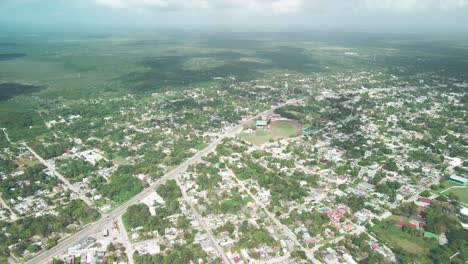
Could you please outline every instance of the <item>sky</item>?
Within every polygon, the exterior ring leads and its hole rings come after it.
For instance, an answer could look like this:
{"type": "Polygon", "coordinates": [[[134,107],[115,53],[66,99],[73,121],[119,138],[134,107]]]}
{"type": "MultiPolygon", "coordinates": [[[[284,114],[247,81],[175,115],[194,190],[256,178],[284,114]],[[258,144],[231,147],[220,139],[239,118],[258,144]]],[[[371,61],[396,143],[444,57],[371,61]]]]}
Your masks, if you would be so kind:
{"type": "Polygon", "coordinates": [[[350,30],[355,29],[376,32],[451,32],[466,34],[468,30],[468,0],[0,0],[0,25],[20,26],[20,25],[52,28],[69,26],[88,28],[150,27],[217,28],[242,28],[259,29],[263,28],[282,29],[292,28],[317,30],[338,29],[350,30]]]}

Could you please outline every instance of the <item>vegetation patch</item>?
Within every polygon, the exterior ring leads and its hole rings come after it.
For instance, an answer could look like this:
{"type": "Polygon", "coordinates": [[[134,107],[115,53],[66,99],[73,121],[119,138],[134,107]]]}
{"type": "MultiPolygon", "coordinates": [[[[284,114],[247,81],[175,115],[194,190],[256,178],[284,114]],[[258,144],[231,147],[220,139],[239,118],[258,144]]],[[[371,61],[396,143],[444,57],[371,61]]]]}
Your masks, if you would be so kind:
{"type": "Polygon", "coordinates": [[[266,143],[275,139],[275,137],[268,131],[260,130],[258,130],[252,133],[243,133],[240,135],[241,139],[256,145],[260,145],[266,143]]]}
{"type": "Polygon", "coordinates": [[[300,124],[296,121],[289,120],[286,120],[282,121],[273,121],[270,126],[270,130],[273,135],[278,138],[287,138],[295,136],[299,134],[301,130],[301,128],[300,124]]]}
{"type": "Polygon", "coordinates": [[[298,121],[290,120],[281,120],[279,121],[272,121],[268,130],[264,130],[258,129],[252,132],[246,132],[241,134],[240,138],[255,145],[259,145],[274,141],[274,140],[290,138],[299,135],[301,132],[301,126],[298,121]]]}
{"type": "Polygon", "coordinates": [[[27,55],[23,53],[7,53],[5,54],[0,54],[0,61],[3,61],[10,60],[22,57],[24,57],[27,55]]]}
{"type": "Polygon", "coordinates": [[[437,242],[432,240],[428,240],[418,237],[414,236],[403,231],[399,227],[395,226],[392,222],[382,222],[373,226],[371,230],[380,239],[387,245],[399,248],[404,251],[424,256],[428,254],[431,249],[437,246],[437,242]]]}
{"type": "Polygon", "coordinates": [[[142,181],[132,175],[132,169],[128,166],[122,166],[112,175],[108,184],[104,184],[99,187],[105,197],[109,198],[118,204],[120,204],[126,201],[143,190],[143,185],[142,181]]]}
{"type": "Polygon", "coordinates": [[[224,201],[221,206],[221,211],[222,209],[223,213],[235,213],[239,211],[243,206],[250,202],[253,202],[253,198],[251,198],[250,196],[243,199],[229,199],[224,201]]]}
{"type": "Polygon", "coordinates": [[[447,194],[452,194],[456,196],[458,200],[466,204],[468,204],[468,187],[463,187],[459,188],[453,188],[443,193],[444,194],[449,195],[447,194]]]}
{"type": "Polygon", "coordinates": [[[0,101],[4,101],[10,99],[15,96],[24,94],[28,94],[36,92],[38,92],[43,89],[45,88],[41,86],[27,85],[16,83],[1,83],[0,86],[0,101]]]}

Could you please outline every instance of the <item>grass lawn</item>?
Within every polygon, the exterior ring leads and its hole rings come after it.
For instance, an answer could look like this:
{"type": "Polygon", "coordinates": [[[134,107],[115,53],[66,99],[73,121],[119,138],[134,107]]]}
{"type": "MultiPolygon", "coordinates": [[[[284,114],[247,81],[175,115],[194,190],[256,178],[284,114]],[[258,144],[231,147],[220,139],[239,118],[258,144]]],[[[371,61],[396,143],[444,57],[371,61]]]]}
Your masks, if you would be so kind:
{"type": "Polygon", "coordinates": [[[242,139],[256,145],[260,145],[268,142],[272,140],[283,139],[289,138],[298,135],[295,122],[286,121],[275,121],[271,130],[257,130],[252,133],[243,133],[239,136],[242,139]]]}
{"type": "Polygon", "coordinates": [[[242,133],[240,136],[240,138],[253,144],[259,145],[262,144],[269,142],[271,140],[275,139],[273,135],[268,131],[264,130],[257,130],[253,133],[242,133]]]}
{"type": "Polygon", "coordinates": [[[125,158],[118,156],[116,156],[112,161],[116,164],[120,166],[122,165],[126,165],[127,164],[127,160],[125,158]]]}
{"type": "Polygon", "coordinates": [[[297,135],[296,124],[292,122],[284,121],[276,121],[274,123],[272,131],[273,133],[276,137],[287,138],[297,135]]]}
{"type": "Polygon", "coordinates": [[[223,209],[223,211],[231,213],[235,213],[239,211],[245,205],[250,202],[253,202],[253,198],[249,196],[243,199],[230,199],[223,201],[222,205],[223,209]]]}
{"type": "Polygon", "coordinates": [[[393,215],[389,217],[388,220],[393,221],[398,221],[396,220],[400,221],[409,222],[409,219],[406,217],[394,215],[393,215]]]}
{"type": "Polygon", "coordinates": [[[468,204],[468,187],[463,187],[465,188],[454,188],[447,191],[442,194],[448,195],[446,194],[452,193],[456,195],[459,199],[459,201],[463,202],[468,204]]]}
{"type": "Polygon", "coordinates": [[[444,190],[451,187],[456,186],[460,186],[456,184],[448,181],[445,181],[440,183],[443,185],[443,188],[439,188],[439,186],[434,190],[429,190],[436,193],[439,193],[444,190]]]}
{"type": "Polygon", "coordinates": [[[224,201],[226,202],[223,203],[227,204],[232,205],[244,205],[250,202],[252,202],[254,201],[252,197],[249,196],[241,200],[229,199],[224,201]]]}
{"type": "Polygon", "coordinates": [[[413,236],[403,231],[398,227],[392,224],[387,228],[385,228],[383,223],[379,223],[378,225],[374,225],[371,230],[376,236],[380,240],[390,247],[398,247],[407,252],[416,254],[421,255],[421,257],[425,256],[431,249],[438,246],[438,242],[433,239],[426,239],[419,237],[413,236]]]}
{"type": "Polygon", "coordinates": [[[25,166],[26,167],[30,167],[40,163],[38,160],[25,160],[23,161],[25,166]]]}

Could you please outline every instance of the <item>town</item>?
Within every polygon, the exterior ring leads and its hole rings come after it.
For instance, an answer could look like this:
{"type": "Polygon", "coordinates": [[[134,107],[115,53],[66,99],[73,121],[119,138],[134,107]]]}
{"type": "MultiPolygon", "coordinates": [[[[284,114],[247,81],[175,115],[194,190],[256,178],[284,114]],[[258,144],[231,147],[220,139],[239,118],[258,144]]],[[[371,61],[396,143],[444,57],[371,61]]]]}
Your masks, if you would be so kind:
{"type": "Polygon", "coordinates": [[[7,129],[3,129],[0,154],[1,170],[0,249],[6,261],[34,263],[185,263],[408,263],[416,258],[422,263],[443,263],[466,254],[468,219],[468,180],[466,154],[466,102],[468,82],[434,73],[411,75],[405,78],[379,72],[357,72],[344,74],[281,74],[272,78],[247,81],[221,77],[212,79],[211,86],[195,87],[189,90],[156,92],[146,98],[131,94],[114,97],[61,102],[58,106],[40,112],[47,134],[33,141],[20,140],[7,129]]]}

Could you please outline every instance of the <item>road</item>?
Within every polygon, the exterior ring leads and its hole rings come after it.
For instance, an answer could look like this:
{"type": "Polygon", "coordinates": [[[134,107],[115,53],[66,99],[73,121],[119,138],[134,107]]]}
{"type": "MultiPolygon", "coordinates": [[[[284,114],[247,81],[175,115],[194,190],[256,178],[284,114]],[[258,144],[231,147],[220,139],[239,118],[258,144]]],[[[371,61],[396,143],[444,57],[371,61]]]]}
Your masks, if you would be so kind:
{"type": "Polygon", "coordinates": [[[420,196],[421,193],[426,190],[429,190],[431,185],[439,184],[440,180],[440,178],[437,178],[432,181],[433,182],[428,183],[424,186],[421,187],[419,191],[415,192],[412,196],[402,202],[408,203],[411,203],[417,201],[420,196]]]}
{"type": "Polygon", "coordinates": [[[467,188],[468,188],[467,186],[454,186],[450,187],[440,192],[440,194],[444,194],[443,193],[452,189],[467,188]]]}
{"type": "Polygon", "coordinates": [[[25,143],[21,143],[42,163],[42,164],[48,168],[51,173],[52,173],[58,178],[72,191],[76,194],[77,194],[80,199],[84,201],[87,205],[93,208],[95,208],[95,207],[91,200],[82,193],[78,188],[74,186],[61,174],[56,170],[54,166],[47,161],[45,160],[41,157],[31,148],[25,143]]]}
{"type": "MultiPolygon", "coordinates": [[[[312,254],[313,254],[317,251],[322,247],[326,245],[338,243],[339,242],[345,238],[345,234],[341,236],[337,237],[329,241],[324,241],[316,245],[311,249],[306,251],[307,255],[312,254]]],[[[357,226],[355,230],[352,231],[348,234],[353,235],[358,235],[364,232],[366,232],[366,230],[364,226],[357,226]]]]}
{"type": "Polygon", "coordinates": [[[280,263],[278,264],[285,263],[290,263],[288,262],[290,259],[290,254],[288,253],[283,256],[278,257],[269,259],[264,261],[256,262],[259,264],[273,264],[280,263]]]}
{"type": "Polygon", "coordinates": [[[134,264],[133,255],[133,247],[126,230],[122,219],[122,217],[121,215],[118,219],[118,225],[121,236],[123,242],[125,247],[128,260],[128,264],[134,264]]]}
{"type": "Polygon", "coordinates": [[[34,264],[45,263],[65,251],[80,240],[101,231],[110,221],[110,219],[117,218],[124,214],[129,206],[136,204],[149,195],[159,186],[169,180],[174,179],[180,174],[187,170],[190,165],[198,163],[201,159],[203,157],[215,150],[216,147],[226,138],[234,136],[242,130],[245,125],[264,115],[271,113],[276,109],[288,104],[288,102],[271,108],[257,115],[245,119],[236,126],[229,129],[221,136],[214,140],[205,148],[169,172],[164,175],[159,179],[141,192],[109,213],[105,215],[99,220],[85,228],[59,241],[58,245],[46,251],[40,253],[26,262],[28,264],[34,264]]]}
{"type": "Polygon", "coordinates": [[[6,128],[0,128],[2,129],[5,136],[8,142],[11,143],[11,141],[10,141],[8,133],[6,132],[6,128]]]}
{"type": "MultiPolygon", "coordinates": [[[[295,235],[288,227],[283,224],[277,219],[275,215],[268,211],[265,205],[265,204],[258,200],[256,196],[251,193],[249,189],[245,187],[244,183],[237,178],[234,173],[235,172],[231,172],[234,178],[241,188],[243,190],[252,197],[254,201],[264,212],[278,227],[282,229],[284,233],[288,236],[288,238],[292,241],[302,250],[307,253],[307,251],[304,246],[300,243],[295,235]]],[[[312,255],[314,254],[307,254],[307,257],[315,264],[322,264],[312,255]]]]}
{"type": "Polygon", "coordinates": [[[183,198],[189,205],[191,209],[192,213],[197,220],[205,231],[211,243],[217,252],[219,257],[221,257],[224,263],[226,264],[230,264],[231,262],[227,256],[226,255],[223,249],[219,246],[214,237],[210,228],[208,228],[208,227],[203,219],[192,203],[190,201],[187,196],[187,194],[184,186],[180,183],[178,179],[176,179],[176,181],[181,190],[183,198]]]}
{"type": "Polygon", "coordinates": [[[17,216],[8,204],[0,197],[0,205],[4,208],[8,210],[10,212],[12,221],[15,221],[17,218],[17,216]]]}

